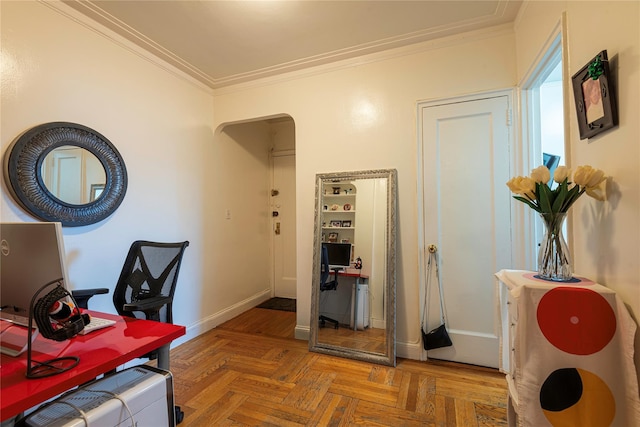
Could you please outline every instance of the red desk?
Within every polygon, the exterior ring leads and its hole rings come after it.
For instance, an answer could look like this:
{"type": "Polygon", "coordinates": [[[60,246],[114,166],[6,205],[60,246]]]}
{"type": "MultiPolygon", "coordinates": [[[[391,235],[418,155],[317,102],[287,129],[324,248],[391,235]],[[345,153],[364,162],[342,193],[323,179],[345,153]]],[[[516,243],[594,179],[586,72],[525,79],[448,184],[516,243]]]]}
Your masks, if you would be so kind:
{"type": "Polygon", "coordinates": [[[40,379],[26,379],[27,352],[18,357],[12,357],[2,354],[0,361],[0,420],[5,420],[79,385],[92,380],[104,373],[114,369],[129,361],[144,355],[160,347],[185,334],[185,326],[128,318],[109,314],[88,311],[98,317],[113,319],[117,321],[115,325],[84,335],[79,335],[68,341],[60,342],[49,340],[39,336],[34,340],[32,355],[33,360],[42,361],[66,355],[79,356],[80,362],[76,367],[59,375],[40,379]]]}
{"type": "MultiPolygon", "coordinates": [[[[358,278],[367,279],[370,277],[367,275],[361,274],[358,272],[346,271],[342,270],[338,272],[339,277],[347,277],[358,278]]],[[[329,275],[334,275],[335,271],[331,271],[329,275]]]]}

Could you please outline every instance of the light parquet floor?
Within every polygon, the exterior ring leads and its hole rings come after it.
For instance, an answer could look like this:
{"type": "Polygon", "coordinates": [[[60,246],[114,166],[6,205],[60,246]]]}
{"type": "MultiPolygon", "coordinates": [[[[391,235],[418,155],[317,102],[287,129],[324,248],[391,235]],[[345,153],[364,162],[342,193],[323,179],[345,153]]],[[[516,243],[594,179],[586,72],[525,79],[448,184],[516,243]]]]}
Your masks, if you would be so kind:
{"type": "Polygon", "coordinates": [[[176,403],[182,407],[186,417],[180,426],[356,426],[506,426],[507,387],[503,375],[494,370],[436,361],[423,362],[399,359],[395,368],[309,352],[307,342],[293,339],[295,313],[256,308],[172,350],[171,359],[176,403]]]}

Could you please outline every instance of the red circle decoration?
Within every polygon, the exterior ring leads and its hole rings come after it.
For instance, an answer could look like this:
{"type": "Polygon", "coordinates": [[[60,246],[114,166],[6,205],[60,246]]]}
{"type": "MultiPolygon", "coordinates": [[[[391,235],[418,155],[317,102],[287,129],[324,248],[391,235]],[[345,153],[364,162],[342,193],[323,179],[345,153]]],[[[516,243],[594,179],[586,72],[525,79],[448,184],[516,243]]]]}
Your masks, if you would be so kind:
{"type": "Polygon", "coordinates": [[[603,349],[613,338],[616,328],[616,318],[613,310],[605,298],[596,292],[585,288],[567,287],[557,287],[547,292],[540,300],[537,311],[537,318],[538,324],[543,334],[548,341],[557,348],[568,353],[578,355],[590,355],[603,349]]]}

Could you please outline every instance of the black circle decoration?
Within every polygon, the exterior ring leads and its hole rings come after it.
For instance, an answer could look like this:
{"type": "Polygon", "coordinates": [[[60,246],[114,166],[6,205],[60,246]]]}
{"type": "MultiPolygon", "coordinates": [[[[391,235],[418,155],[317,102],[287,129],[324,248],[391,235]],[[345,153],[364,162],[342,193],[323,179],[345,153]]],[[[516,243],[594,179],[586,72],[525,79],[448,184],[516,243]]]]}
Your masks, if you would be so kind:
{"type": "Polygon", "coordinates": [[[110,216],[123,201],[127,187],[127,173],[123,159],[113,144],[101,134],[83,125],[67,122],[50,122],[33,127],[16,138],[6,151],[4,158],[4,170],[7,186],[14,198],[23,208],[41,220],[61,222],[63,226],[74,227],[94,224],[110,216]],[[44,183],[41,171],[44,159],[52,150],[64,146],[73,146],[85,149],[91,153],[100,161],[105,173],[104,188],[100,196],[86,204],[71,204],[59,199],[51,193],[44,183]]]}
{"type": "Polygon", "coordinates": [[[577,369],[573,368],[559,369],[550,374],[541,387],[540,398],[541,407],[545,410],[558,412],[566,409],[578,403],[582,396],[583,392],[583,386],[582,381],[577,369]]]}
{"type": "Polygon", "coordinates": [[[614,396],[605,381],[597,375],[587,370],[579,368],[562,368],[554,371],[547,377],[540,389],[540,406],[546,419],[554,426],[611,426],[616,414],[616,404],[614,396]]]}

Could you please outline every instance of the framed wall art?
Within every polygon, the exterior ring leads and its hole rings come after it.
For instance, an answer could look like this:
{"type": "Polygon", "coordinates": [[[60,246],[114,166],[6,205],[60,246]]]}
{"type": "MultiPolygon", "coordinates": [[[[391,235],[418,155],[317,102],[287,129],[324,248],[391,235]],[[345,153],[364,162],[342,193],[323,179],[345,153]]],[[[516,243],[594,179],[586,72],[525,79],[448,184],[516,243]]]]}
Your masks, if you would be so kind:
{"type": "Polygon", "coordinates": [[[575,100],[580,139],[587,139],[613,127],[618,124],[617,109],[614,90],[611,79],[607,51],[603,50],[577,72],[572,78],[572,84],[575,100]]]}

